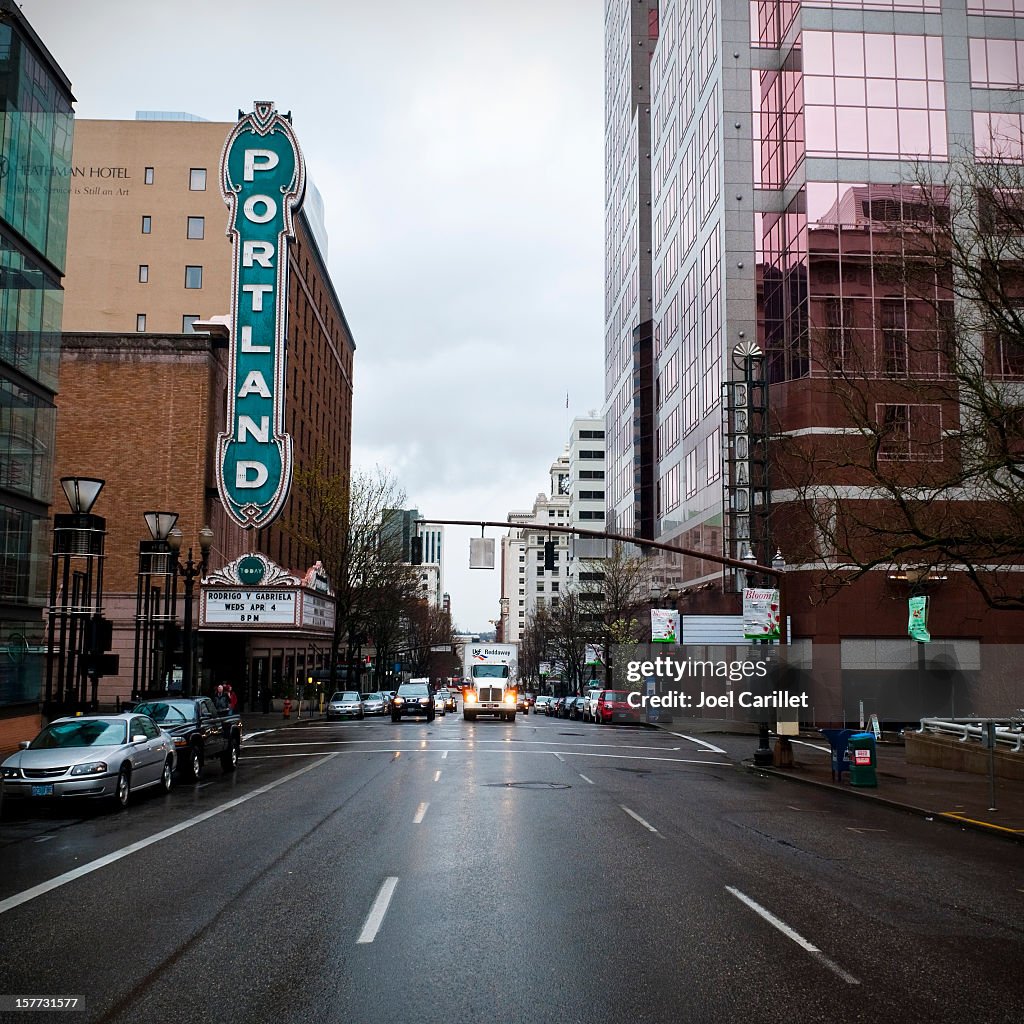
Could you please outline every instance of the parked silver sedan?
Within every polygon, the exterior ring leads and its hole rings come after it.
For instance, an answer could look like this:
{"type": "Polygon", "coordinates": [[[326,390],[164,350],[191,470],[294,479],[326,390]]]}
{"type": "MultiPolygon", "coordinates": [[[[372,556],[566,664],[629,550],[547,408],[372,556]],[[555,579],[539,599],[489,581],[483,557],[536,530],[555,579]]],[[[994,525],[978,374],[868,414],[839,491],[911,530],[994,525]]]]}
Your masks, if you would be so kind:
{"type": "Polygon", "coordinates": [[[117,808],[125,808],[133,791],[157,786],[166,792],[170,789],[175,765],[174,743],[148,716],[131,713],[113,715],[93,715],[58,719],[48,725],[31,741],[21,742],[19,750],[4,761],[1,767],[3,801],[23,799],[51,800],[64,797],[84,797],[111,800],[117,808]]]}
{"type": "Polygon", "coordinates": [[[365,713],[360,693],[355,691],[339,691],[334,693],[327,704],[326,713],[327,720],[348,717],[362,719],[365,713]]]}
{"type": "Polygon", "coordinates": [[[387,713],[388,709],[387,702],[384,694],[380,692],[366,693],[362,695],[362,704],[365,715],[383,715],[387,713]]]}

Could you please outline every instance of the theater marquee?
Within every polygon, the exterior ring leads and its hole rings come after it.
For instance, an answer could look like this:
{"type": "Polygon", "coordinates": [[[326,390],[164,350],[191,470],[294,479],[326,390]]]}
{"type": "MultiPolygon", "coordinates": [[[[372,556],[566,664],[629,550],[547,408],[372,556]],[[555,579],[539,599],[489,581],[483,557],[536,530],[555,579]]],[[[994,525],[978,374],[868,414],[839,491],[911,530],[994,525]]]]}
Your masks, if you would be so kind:
{"type": "Polygon", "coordinates": [[[333,633],[335,618],[335,599],[318,562],[301,578],[286,571],[262,554],[254,553],[242,557],[212,573],[201,581],[200,627],[212,629],[240,629],[256,632],[265,630],[333,633]]]}
{"type": "Polygon", "coordinates": [[[234,522],[247,529],[265,528],[278,516],[288,497],[292,474],[292,437],[284,432],[285,386],[285,335],[287,319],[288,275],[287,241],[293,234],[293,214],[301,207],[305,188],[304,162],[288,116],[280,115],[271,101],[256,101],[253,112],[240,119],[227,138],[221,159],[220,174],[222,194],[230,209],[228,231],[233,247],[227,431],[218,438],[217,483],[222,502],[234,522]]]}

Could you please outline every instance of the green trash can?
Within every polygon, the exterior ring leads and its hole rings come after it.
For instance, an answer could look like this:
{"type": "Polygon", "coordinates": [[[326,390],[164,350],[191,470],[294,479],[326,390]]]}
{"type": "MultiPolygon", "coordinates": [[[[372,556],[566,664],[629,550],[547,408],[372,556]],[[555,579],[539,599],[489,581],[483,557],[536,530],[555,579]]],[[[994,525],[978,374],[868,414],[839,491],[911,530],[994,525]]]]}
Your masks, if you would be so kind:
{"type": "Polygon", "coordinates": [[[848,742],[849,759],[848,768],[851,785],[863,787],[877,787],[877,752],[876,741],[872,732],[860,732],[850,736],[848,742]]]}

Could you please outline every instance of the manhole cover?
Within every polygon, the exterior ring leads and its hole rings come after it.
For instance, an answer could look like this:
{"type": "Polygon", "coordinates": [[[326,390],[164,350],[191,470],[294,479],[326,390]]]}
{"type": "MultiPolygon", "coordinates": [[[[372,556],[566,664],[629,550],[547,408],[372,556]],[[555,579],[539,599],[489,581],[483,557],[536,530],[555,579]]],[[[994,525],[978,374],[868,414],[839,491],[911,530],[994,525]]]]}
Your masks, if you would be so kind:
{"type": "Polygon", "coordinates": [[[542,790],[564,790],[572,788],[567,784],[541,781],[524,781],[520,782],[512,782],[485,784],[490,787],[531,789],[542,790]]]}

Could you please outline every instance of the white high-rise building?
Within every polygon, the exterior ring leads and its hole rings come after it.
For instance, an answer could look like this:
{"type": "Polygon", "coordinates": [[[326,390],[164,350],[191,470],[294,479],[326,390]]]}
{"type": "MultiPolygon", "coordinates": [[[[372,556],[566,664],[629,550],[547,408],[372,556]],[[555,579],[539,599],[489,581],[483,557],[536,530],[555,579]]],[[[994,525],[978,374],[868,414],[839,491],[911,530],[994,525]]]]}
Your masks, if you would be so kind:
{"type": "Polygon", "coordinates": [[[551,465],[549,493],[538,493],[531,511],[509,512],[509,520],[517,523],[502,540],[502,629],[505,642],[519,642],[530,615],[539,609],[556,607],[568,584],[569,543],[567,534],[546,532],[543,528],[548,525],[564,527],[569,525],[569,491],[570,487],[569,456],[566,451],[551,465]],[[544,545],[549,540],[555,543],[555,571],[544,569],[544,545]]]}

